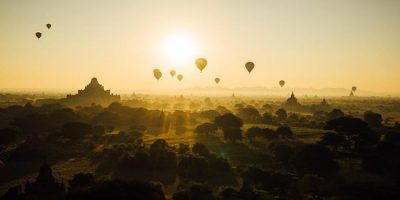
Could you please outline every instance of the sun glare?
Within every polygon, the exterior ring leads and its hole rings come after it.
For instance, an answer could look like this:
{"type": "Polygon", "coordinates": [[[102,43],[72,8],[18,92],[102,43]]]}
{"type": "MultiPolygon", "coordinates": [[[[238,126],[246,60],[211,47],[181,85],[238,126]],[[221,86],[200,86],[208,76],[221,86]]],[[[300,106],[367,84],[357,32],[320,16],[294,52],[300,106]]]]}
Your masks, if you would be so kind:
{"type": "Polygon", "coordinates": [[[188,62],[189,61],[194,59],[194,55],[196,50],[196,46],[193,40],[189,37],[185,35],[179,34],[174,34],[176,35],[171,35],[165,42],[165,51],[166,55],[171,62],[176,65],[182,65],[188,62]]]}

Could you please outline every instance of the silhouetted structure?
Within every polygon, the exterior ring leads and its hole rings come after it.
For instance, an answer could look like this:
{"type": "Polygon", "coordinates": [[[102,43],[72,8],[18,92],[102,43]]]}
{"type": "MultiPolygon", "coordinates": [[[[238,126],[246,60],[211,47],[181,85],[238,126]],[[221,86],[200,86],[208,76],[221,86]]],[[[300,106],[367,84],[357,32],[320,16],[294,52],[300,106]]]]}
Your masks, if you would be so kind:
{"type": "Polygon", "coordinates": [[[329,110],[331,107],[327,102],[325,98],[324,98],[320,104],[318,105],[318,109],[321,110],[329,110]]]}
{"type": "Polygon", "coordinates": [[[287,99],[287,100],[283,105],[284,107],[291,108],[295,108],[301,106],[298,102],[298,101],[293,92],[292,91],[291,97],[287,99]]]}
{"type": "Polygon", "coordinates": [[[329,106],[328,102],[327,104],[325,97],[320,104],[322,106],[329,106]]]}
{"type": "Polygon", "coordinates": [[[355,96],[354,95],[353,91],[351,91],[349,95],[351,97],[355,96]]]}
{"type": "Polygon", "coordinates": [[[52,170],[48,164],[43,164],[40,168],[40,170],[35,182],[32,183],[28,182],[26,183],[25,188],[26,199],[41,200],[57,200],[64,199],[65,197],[65,186],[63,182],[57,182],[54,178],[52,172],[52,170]]]}
{"type": "Polygon", "coordinates": [[[105,90],[103,86],[98,82],[97,78],[92,78],[91,82],[86,86],[84,90],[78,90],[78,94],[74,95],[67,95],[67,98],[63,100],[65,101],[63,103],[70,106],[82,105],[82,106],[94,104],[99,104],[103,106],[107,106],[114,102],[119,102],[120,100],[120,96],[118,95],[111,94],[110,90],[105,90]]]}

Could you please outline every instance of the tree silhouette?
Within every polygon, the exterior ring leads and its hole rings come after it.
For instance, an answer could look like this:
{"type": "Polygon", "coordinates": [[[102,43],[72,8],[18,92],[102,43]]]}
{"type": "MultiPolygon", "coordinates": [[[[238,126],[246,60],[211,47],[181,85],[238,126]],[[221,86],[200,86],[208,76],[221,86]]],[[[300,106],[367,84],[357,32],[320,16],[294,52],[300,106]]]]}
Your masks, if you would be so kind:
{"type": "Polygon", "coordinates": [[[242,132],[240,128],[243,126],[243,120],[230,113],[228,113],[221,116],[215,118],[214,124],[218,127],[222,129],[224,133],[224,139],[229,140],[234,143],[238,140],[242,140],[242,132]]]}
{"type": "Polygon", "coordinates": [[[243,126],[243,120],[238,117],[230,113],[228,113],[221,116],[216,117],[214,121],[214,124],[218,127],[224,129],[222,130],[229,128],[239,128],[243,126]]]}
{"type": "Polygon", "coordinates": [[[253,142],[254,139],[258,137],[259,137],[271,140],[276,139],[278,135],[274,130],[268,128],[250,127],[246,132],[246,136],[250,142],[253,142]]]}
{"type": "Polygon", "coordinates": [[[242,140],[242,131],[241,129],[236,127],[231,127],[233,128],[228,128],[224,129],[224,139],[227,140],[231,141],[232,143],[236,143],[237,140],[242,140]]]}
{"type": "Polygon", "coordinates": [[[247,129],[246,134],[247,137],[250,142],[251,143],[252,143],[254,138],[257,137],[262,136],[264,133],[263,129],[258,127],[249,127],[251,128],[247,129]]]}
{"type": "Polygon", "coordinates": [[[324,134],[319,142],[319,144],[321,144],[325,146],[329,146],[333,148],[334,151],[336,151],[338,147],[348,148],[349,143],[344,135],[345,134],[336,133],[332,132],[328,132],[324,134]]]}
{"type": "Polygon", "coordinates": [[[287,137],[292,137],[293,135],[293,133],[290,127],[286,125],[284,126],[277,127],[279,128],[276,131],[277,135],[279,135],[280,137],[289,138],[287,137]]]}
{"type": "Polygon", "coordinates": [[[64,124],[61,131],[61,135],[73,141],[77,141],[82,139],[91,134],[93,130],[91,125],[88,124],[83,122],[69,122],[65,124],[64,124]]]}
{"type": "Polygon", "coordinates": [[[212,121],[218,116],[220,116],[220,113],[218,111],[214,110],[208,110],[204,111],[201,111],[203,112],[199,113],[200,116],[207,119],[212,121]]]}
{"type": "Polygon", "coordinates": [[[210,154],[209,150],[207,148],[204,144],[199,143],[195,143],[192,148],[192,152],[195,154],[197,154],[204,157],[208,157],[210,154]]]}
{"type": "Polygon", "coordinates": [[[274,122],[272,114],[269,112],[265,112],[262,117],[262,122],[268,124],[272,124],[274,122]]]}
{"type": "Polygon", "coordinates": [[[204,123],[200,125],[195,128],[194,133],[198,134],[199,135],[207,136],[216,132],[218,128],[215,124],[209,123],[204,123]]]}
{"type": "Polygon", "coordinates": [[[344,112],[343,112],[339,109],[333,109],[332,111],[328,113],[327,118],[329,120],[333,120],[339,118],[344,117],[344,112]]]}
{"type": "Polygon", "coordinates": [[[259,123],[261,120],[261,116],[257,109],[256,109],[252,107],[246,106],[248,107],[238,109],[238,115],[244,122],[251,123],[259,123]]]}
{"type": "Polygon", "coordinates": [[[371,126],[369,127],[381,127],[382,125],[382,123],[383,119],[381,114],[372,112],[373,111],[366,111],[363,116],[365,121],[371,126]]]}
{"type": "Polygon", "coordinates": [[[306,144],[301,147],[295,155],[293,159],[293,163],[298,173],[303,174],[328,174],[337,172],[339,168],[338,163],[334,159],[334,154],[327,148],[321,145],[315,144],[306,144]]]}
{"type": "Polygon", "coordinates": [[[360,152],[365,151],[369,149],[374,147],[379,141],[380,136],[369,128],[367,123],[361,119],[349,117],[343,117],[328,121],[325,128],[329,130],[333,130],[340,134],[344,135],[349,143],[350,148],[356,150],[360,152]]]}
{"type": "Polygon", "coordinates": [[[276,114],[279,121],[286,121],[287,117],[287,113],[285,109],[281,108],[277,110],[275,114],[276,114]]]}

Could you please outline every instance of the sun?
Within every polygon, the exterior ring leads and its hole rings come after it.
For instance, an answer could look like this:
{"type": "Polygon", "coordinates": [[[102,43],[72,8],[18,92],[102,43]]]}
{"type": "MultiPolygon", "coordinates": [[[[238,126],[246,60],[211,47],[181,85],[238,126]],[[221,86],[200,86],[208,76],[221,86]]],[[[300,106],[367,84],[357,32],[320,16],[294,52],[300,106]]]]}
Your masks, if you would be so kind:
{"type": "Polygon", "coordinates": [[[196,45],[192,38],[186,35],[182,34],[173,34],[168,37],[165,41],[165,45],[164,47],[165,53],[167,57],[171,62],[172,64],[177,65],[183,65],[194,59],[194,58],[196,51],[196,45]]]}

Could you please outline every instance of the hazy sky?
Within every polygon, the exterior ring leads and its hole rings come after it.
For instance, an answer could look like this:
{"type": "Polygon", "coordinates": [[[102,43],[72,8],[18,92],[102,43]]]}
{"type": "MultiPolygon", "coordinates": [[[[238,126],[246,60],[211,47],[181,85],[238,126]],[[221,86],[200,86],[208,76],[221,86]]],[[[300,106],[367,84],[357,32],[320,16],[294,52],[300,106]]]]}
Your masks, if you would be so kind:
{"type": "Polygon", "coordinates": [[[111,89],[154,90],[164,90],[197,86],[204,87],[214,85],[213,78],[221,77],[220,85],[224,87],[259,86],[277,87],[280,79],[286,80],[287,87],[346,88],[356,85],[359,89],[395,94],[400,94],[400,0],[200,0],[196,1],[192,0],[142,0],[0,0],[0,88],[81,88],[87,84],[91,77],[97,77],[102,84],[111,89]],[[191,41],[192,58],[185,57],[179,62],[171,59],[166,49],[170,37],[183,37],[191,41]],[[209,63],[203,73],[199,73],[194,64],[195,57],[206,57],[209,63]],[[173,68],[185,76],[182,82],[172,79],[167,72],[173,68]],[[257,65],[250,76],[243,66],[246,61],[253,61],[257,65]],[[164,73],[160,81],[155,80],[152,73],[154,68],[160,68],[164,73]],[[39,30],[44,36],[39,40],[33,35],[39,30]],[[49,30],[45,27],[46,23],[52,23],[53,27],[49,30]]]}

